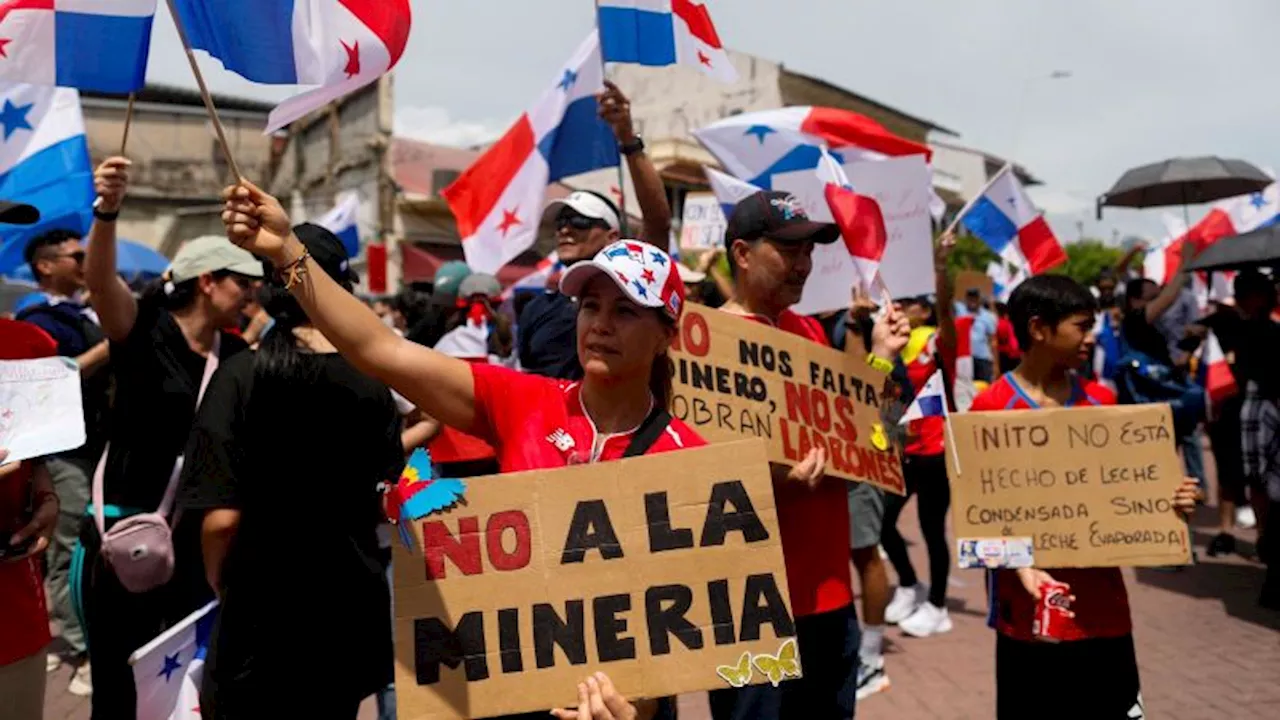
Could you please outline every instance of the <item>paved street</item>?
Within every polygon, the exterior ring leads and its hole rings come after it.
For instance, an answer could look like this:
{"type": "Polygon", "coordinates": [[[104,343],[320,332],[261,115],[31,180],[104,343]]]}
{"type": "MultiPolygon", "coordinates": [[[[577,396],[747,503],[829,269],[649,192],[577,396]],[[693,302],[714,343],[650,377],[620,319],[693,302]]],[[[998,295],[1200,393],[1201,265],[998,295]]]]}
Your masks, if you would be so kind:
{"type": "MultiPolygon", "coordinates": [[[[1187,720],[1250,720],[1276,717],[1275,708],[1280,706],[1280,613],[1261,611],[1255,604],[1263,573],[1262,566],[1233,556],[1229,559],[1204,559],[1201,565],[1175,572],[1144,570],[1126,572],[1132,604],[1148,718],[1187,720]]],[[[859,720],[962,720],[994,717],[993,633],[984,626],[985,604],[981,573],[965,571],[954,574],[950,610],[956,628],[948,635],[922,640],[904,638],[895,630],[889,630],[888,668],[893,688],[860,704],[859,720]]],[[[45,715],[48,720],[82,720],[88,717],[88,703],[64,693],[69,673],[65,669],[51,678],[45,715]]],[[[912,509],[903,515],[903,532],[912,540],[918,570],[927,568],[912,509]]],[[[704,700],[700,695],[682,698],[682,720],[708,720],[704,700]]],[[[1201,550],[1210,537],[1214,511],[1204,508],[1196,519],[1196,541],[1201,550]]],[[[360,720],[374,719],[371,703],[366,703],[360,720]]],[[[1242,533],[1251,548],[1254,533],[1242,533]]]]}

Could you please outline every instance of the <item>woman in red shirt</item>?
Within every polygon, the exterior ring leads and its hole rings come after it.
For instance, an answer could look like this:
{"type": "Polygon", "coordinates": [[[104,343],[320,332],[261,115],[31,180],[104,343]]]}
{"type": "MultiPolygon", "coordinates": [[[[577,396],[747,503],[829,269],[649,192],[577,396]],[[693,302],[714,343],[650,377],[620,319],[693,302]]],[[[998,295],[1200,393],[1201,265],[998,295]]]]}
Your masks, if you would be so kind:
{"type": "MultiPolygon", "coordinates": [[[[468,363],[405,340],[384,325],[369,308],[335,282],[307,255],[280,203],[250,184],[228,189],[224,218],[231,241],[273,263],[316,327],[356,368],[388,384],[433,418],[492,444],[502,473],[622,459],[640,427],[664,427],[644,453],[669,451],[705,444],[695,432],[668,414],[673,366],[667,354],[684,304],[684,288],[668,254],[652,246],[629,240],[612,243],[591,260],[576,264],[561,277],[560,290],[578,300],[577,353],[585,374],[580,383],[521,374],[496,365],[468,363]]],[[[578,689],[587,701],[598,695],[611,707],[625,707],[604,676],[592,676],[578,689]]]]}
{"type": "MultiPolygon", "coordinates": [[[[47,612],[41,574],[40,561],[58,517],[59,505],[49,474],[42,462],[32,460],[5,464],[6,450],[0,447],[0,695],[5,705],[5,717],[17,720],[38,720],[43,714],[45,687],[44,649],[50,641],[47,612]]],[[[57,345],[47,333],[31,323],[0,319],[0,360],[32,359],[57,355],[57,345]]]]}

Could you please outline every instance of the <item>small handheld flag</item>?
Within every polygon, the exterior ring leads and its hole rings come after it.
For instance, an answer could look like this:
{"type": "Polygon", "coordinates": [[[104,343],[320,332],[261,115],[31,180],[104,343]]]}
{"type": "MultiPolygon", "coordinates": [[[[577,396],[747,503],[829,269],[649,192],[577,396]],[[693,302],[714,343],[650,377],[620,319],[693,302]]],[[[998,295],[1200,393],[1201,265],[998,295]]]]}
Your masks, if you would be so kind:
{"type": "Polygon", "coordinates": [[[950,444],[957,473],[960,473],[960,465],[954,442],[954,433],[947,408],[943,372],[937,369],[924,385],[900,420],[899,424],[906,424],[913,421],[931,417],[943,417],[946,422],[947,432],[951,439],[950,444]]]}

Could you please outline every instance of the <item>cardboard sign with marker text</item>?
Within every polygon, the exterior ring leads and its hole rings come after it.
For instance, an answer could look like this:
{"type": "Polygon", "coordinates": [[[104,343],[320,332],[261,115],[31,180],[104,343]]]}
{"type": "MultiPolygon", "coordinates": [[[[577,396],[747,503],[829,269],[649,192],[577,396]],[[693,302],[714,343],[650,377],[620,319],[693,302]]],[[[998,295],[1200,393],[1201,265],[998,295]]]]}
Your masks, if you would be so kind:
{"type": "Polygon", "coordinates": [[[956,470],[955,459],[948,453],[948,468],[952,489],[952,516],[957,542],[1003,538],[1030,538],[1035,567],[1106,567],[1182,565],[1191,562],[1188,526],[1173,510],[1173,497],[1184,476],[1176,453],[1171,412],[1166,404],[955,414],[951,419],[960,472],[956,470]]]}
{"type": "Polygon", "coordinates": [[[900,461],[880,418],[880,397],[889,377],[867,366],[865,357],[857,358],[789,333],[724,312],[691,303],[686,308],[671,354],[675,367],[672,412],[712,443],[756,437],[767,439],[770,461],[795,466],[814,446],[827,449],[826,474],[848,480],[867,482],[897,494],[904,494],[900,461]]]}
{"type": "Polygon", "coordinates": [[[612,462],[470,479],[461,505],[413,523],[414,549],[396,543],[394,551],[397,702],[400,720],[434,720],[486,717],[576,705],[576,684],[592,672],[604,671],[627,698],[657,698],[680,693],[796,678],[800,670],[772,486],[763,442],[745,441],[612,462]]]}

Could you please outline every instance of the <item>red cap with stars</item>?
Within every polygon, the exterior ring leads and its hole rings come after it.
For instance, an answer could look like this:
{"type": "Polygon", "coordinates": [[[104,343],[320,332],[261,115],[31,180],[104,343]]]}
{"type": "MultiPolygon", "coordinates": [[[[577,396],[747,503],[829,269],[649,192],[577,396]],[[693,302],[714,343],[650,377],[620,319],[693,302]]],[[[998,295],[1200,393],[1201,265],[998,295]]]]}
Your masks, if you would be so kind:
{"type": "Polygon", "coordinates": [[[657,247],[635,240],[620,240],[607,246],[592,259],[577,263],[564,272],[560,281],[560,293],[573,297],[579,297],[587,282],[598,274],[605,274],[635,303],[644,307],[662,309],[671,320],[678,320],[683,310],[685,295],[684,285],[669,255],[657,247]]]}

